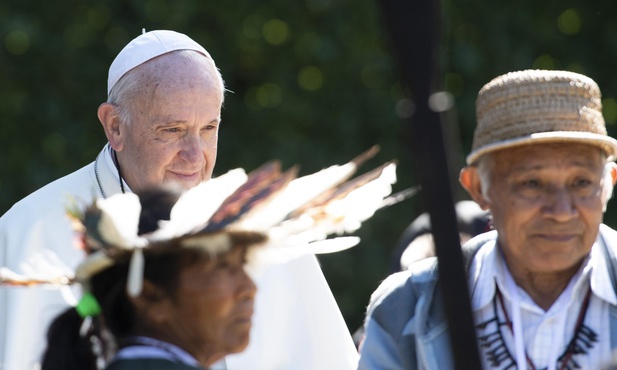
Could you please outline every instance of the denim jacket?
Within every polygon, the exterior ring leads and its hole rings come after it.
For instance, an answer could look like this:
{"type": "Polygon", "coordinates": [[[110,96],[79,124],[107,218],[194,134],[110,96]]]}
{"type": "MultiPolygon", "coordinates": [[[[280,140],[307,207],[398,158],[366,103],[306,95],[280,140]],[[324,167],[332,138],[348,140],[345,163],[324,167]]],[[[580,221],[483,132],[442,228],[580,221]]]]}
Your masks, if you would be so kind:
{"type": "MultiPolygon", "coordinates": [[[[361,354],[358,370],[394,370],[401,369],[436,370],[455,369],[441,290],[437,288],[437,259],[433,257],[418,262],[412,265],[409,270],[393,274],[386,279],[373,294],[370,301],[365,322],[365,336],[361,345],[361,354]]],[[[617,231],[601,224],[599,236],[604,242],[606,259],[611,261],[608,268],[611,273],[613,288],[617,287],[616,275],[617,267],[617,231]]],[[[494,231],[477,236],[465,244],[463,254],[467,257],[469,262],[477,250],[488,241],[496,239],[497,235],[494,231]]],[[[617,348],[617,307],[610,306],[609,319],[611,341],[611,348],[617,348]]]]}

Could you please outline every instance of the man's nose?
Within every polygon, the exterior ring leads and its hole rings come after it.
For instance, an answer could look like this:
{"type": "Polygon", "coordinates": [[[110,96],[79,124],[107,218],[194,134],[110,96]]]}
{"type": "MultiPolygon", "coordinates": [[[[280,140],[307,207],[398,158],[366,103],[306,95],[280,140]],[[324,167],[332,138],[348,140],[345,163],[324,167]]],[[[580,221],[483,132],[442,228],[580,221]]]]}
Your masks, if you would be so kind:
{"type": "Polygon", "coordinates": [[[182,143],[182,147],[180,151],[180,157],[189,162],[196,162],[202,160],[203,156],[204,147],[206,144],[204,140],[199,135],[195,134],[187,134],[182,143]]]}
{"type": "Polygon", "coordinates": [[[568,190],[567,188],[554,188],[549,190],[546,197],[545,214],[553,218],[558,221],[566,221],[575,216],[577,211],[576,202],[572,194],[568,190]]]}

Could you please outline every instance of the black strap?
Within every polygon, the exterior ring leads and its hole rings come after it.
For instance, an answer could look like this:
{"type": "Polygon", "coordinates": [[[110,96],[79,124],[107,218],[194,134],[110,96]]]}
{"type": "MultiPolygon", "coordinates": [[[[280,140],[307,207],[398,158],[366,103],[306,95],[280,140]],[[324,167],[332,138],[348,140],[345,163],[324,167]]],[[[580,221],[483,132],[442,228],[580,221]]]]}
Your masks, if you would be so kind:
{"type": "Polygon", "coordinates": [[[435,87],[440,84],[438,56],[440,51],[438,46],[441,8],[439,0],[379,0],[399,64],[403,79],[402,83],[408,91],[415,104],[415,109],[408,121],[410,127],[412,158],[415,161],[419,182],[423,190],[423,198],[430,216],[437,257],[439,261],[438,277],[443,296],[454,360],[457,369],[477,369],[481,368],[468,289],[466,281],[454,207],[452,185],[444,142],[440,112],[429,106],[429,98],[435,91],[435,87]]]}

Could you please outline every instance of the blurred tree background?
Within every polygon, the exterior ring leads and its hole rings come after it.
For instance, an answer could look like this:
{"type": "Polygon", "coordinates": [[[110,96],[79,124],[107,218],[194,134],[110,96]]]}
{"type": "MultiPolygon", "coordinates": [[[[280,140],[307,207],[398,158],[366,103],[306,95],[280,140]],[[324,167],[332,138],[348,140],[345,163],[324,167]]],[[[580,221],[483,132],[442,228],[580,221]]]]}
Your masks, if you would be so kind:
{"type": "MultiPolygon", "coordinates": [[[[299,162],[302,174],[345,162],[377,143],[382,151],[359,172],[395,158],[399,162],[396,192],[417,184],[409,152],[406,119],[413,111],[413,102],[405,97],[377,0],[225,1],[191,0],[55,0],[7,0],[0,3],[0,215],[15,202],[40,187],[91,162],[106,141],[96,115],[97,106],[106,99],[107,70],[117,52],[142,30],[171,29],[187,34],[208,49],[219,66],[230,92],[226,96],[215,175],[240,166],[250,171],[270,159],[281,159],[285,168],[299,162]]],[[[573,70],[595,78],[603,92],[604,111],[610,135],[616,136],[617,108],[617,40],[616,3],[611,0],[588,1],[572,0],[539,2],[530,0],[443,0],[440,59],[444,87],[454,98],[455,106],[446,125],[454,158],[451,170],[456,174],[469,150],[474,123],[474,100],[480,87],[494,77],[508,71],[531,68],[573,70]]],[[[361,325],[365,306],[371,293],[387,273],[388,258],[403,229],[424,209],[419,195],[380,211],[360,229],[361,244],[350,250],[318,257],[351,332],[361,325]]],[[[617,227],[616,211],[610,205],[605,221],[617,227]]],[[[464,193],[457,186],[455,200],[464,199],[464,193]]]]}

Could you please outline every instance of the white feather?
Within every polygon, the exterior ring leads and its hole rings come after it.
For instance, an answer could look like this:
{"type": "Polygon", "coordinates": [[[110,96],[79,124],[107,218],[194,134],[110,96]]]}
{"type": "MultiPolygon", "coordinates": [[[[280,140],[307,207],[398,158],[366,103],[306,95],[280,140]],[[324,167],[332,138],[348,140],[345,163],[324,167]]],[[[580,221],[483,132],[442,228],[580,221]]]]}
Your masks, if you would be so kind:
{"type": "Polygon", "coordinates": [[[131,248],[137,243],[139,219],[141,208],[139,197],[133,193],[120,193],[111,196],[106,199],[99,199],[96,203],[97,207],[101,210],[101,218],[98,224],[98,231],[107,244],[127,248],[131,248]]]}
{"type": "Polygon", "coordinates": [[[143,287],[143,275],[145,264],[142,247],[138,247],[133,250],[132,255],[130,261],[128,274],[127,281],[127,292],[130,297],[136,297],[140,295],[142,291],[143,287]]]}
{"type": "Polygon", "coordinates": [[[396,182],[395,164],[390,164],[383,170],[381,175],[376,179],[371,181],[359,188],[352,191],[345,197],[328,204],[326,208],[327,220],[331,221],[332,229],[327,233],[347,233],[355,231],[360,228],[361,223],[373,216],[375,212],[382,206],[384,198],[391,194],[392,188],[392,184],[396,182]]]}
{"type": "Polygon", "coordinates": [[[242,185],[246,182],[248,177],[244,170],[240,168],[229,171],[225,174],[205,182],[183,193],[174,206],[171,211],[170,220],[165,222],[160,222],[160,228],[149,236],[149,240],[166,240],[193,232],[195,229],[203,227],[228,196],[229,196],[242,185]]]}
{"type": "Polygon", "coordinates": [[[379,177],[352,191],[343,198],[335,200],[319,209],[311,210],[295,219],[285,221],[269,230],[271,237],[275,240],[281,240],[288,239],[289,243],[311,242],[325,239],[328,235],[348,233],[356,230],[360,227],[362,222],[368,219],[383,205],[383,200],[392,192],[392,184],[396,182],[396,166],[393,162],[383,170],[379,177]]]}
{"type": "Polygon", "coordinates": [[[339,237],[310,243],[290,244],[281,245],[274,242],[268,245],[264,248],[256,248],[251,251],[251,256],[249,260],[249,269],[255,274],[270,266],[282,263],[310,254],[324,254],[333,253],[345,250],[357,245],[360,241],[360,237],[351,236],[346,237],[339,237]]]}
{"type": "Polygon", "coordinates": [[[307,248],[307,252],[315,254],[324,254],[333,253],[345,250],[355,246],[360,243],[360,238],[356,236],[349,236],[345,237],[339,237],[313,242],[308,244],[307,248]]]}
{"type": "Polygon", "coordinates": [[[29,256],[24,262],[20,263],[20,270],[26,275],[43,279],[53,280],[65,276],[72,277],[73,270],[68,266],[58,257],[56,253],[48,249],[42,249],[42,250],[29,256]]]}
{"type": "Polygon", "coordinates": [[[82,263],[78,265],[75,272],[75,276],[78,281],[84,281],[88,279],[95,273],[101,271],[109,266],[113,265],[114,261],[106,254],[104,250],[98,250],[88,255],[88,256],[82,263]]]}
{"type": "Polygon", "coordinates": [[[281,222],[290,213],[308,202],[327,190],[339,184],[355,172],[357,167],[355,163],[351,162],[344,165],[334,165],[313,174],[307,175],[293,180],[268,204],[259,212],[252,215],[248,215],[239,223],[239,227],[251,230],[258,230],[265,231],[281,222]]]}

